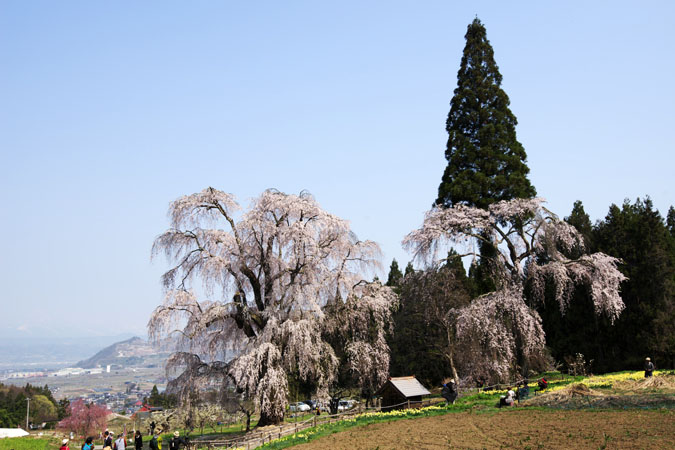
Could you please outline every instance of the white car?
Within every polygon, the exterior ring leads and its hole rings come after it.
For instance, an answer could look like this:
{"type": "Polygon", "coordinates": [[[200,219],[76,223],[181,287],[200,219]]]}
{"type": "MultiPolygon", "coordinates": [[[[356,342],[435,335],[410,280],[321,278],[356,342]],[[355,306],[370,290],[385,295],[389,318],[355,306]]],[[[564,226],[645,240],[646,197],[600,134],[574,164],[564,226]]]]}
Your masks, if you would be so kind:
{"type": "Polygon", "coordinates": [[[310,411],[310,406],[302,402],[296,402],[298,403],[293,403],[289,405],[289,410],[292,412],[306,412],[310,411]]]}
{"type": "Polygon", "coordinates": [[[338,407],[338,411],[345,411],[354,407],[356,402],[353,400],[341,400],[339,403],[338,407]]]}

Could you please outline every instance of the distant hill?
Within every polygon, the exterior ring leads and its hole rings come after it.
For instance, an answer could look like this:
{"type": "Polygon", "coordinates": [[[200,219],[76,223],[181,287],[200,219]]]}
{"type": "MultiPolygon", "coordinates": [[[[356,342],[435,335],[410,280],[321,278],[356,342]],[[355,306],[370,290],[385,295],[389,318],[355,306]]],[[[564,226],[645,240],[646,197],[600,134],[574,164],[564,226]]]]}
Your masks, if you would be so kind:
{"type": "Polygon", "coordinates": [[[0,373],[4,370],[27,371],[37,371],[73,367],[76,362],[89,357],[103,348],[117,342],[131,338],[133,334],[127,334],[112,336],[70,336],[66,337],[57,335],[41,336],[11,336],[3,335],[4,330],[0,330],[0,373]]]}
{"type": "Polygon", "coordinates": [[[151,367],[164,364],[170,353],[158,351],[146,341],[139,337],[133,337],[133,338],[113,344],[100,351],[90,358],[76,363],[76,367],[87,368],[104,367],[108,365],[135,366],[151,367]]]}

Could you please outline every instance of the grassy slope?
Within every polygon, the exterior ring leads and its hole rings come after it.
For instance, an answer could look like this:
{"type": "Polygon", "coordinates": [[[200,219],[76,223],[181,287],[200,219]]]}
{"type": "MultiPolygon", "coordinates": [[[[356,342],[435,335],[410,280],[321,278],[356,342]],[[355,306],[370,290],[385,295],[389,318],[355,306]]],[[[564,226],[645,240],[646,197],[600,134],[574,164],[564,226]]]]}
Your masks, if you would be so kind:
{"type": "MultiPolygon", "coordinates": [[[[352,418],[333,424],[328,424],[306,430],[294,436],[288,436],[274,441],[261,447],[265,449],[282,449],[355,427],[375,423],[434,416],[462,412],[470,410],[480,414],[495,414],[498,410],[496,406],[500,395],[505,395],[505,390],[491,390],[467,395],[458,399],[455,404],[448,407],[436,406],[414,410],[393,411],[386,413],[365,413],[352,418]]],[[[582,376],[573,377],[569,376],[561,377],[560,373],[551,373],[545,374],[549,383],[549,391],[559,390],[572,383],[582,382],[595,389],[611,389],[613,384],[618,381],[629,380],[639,380],[644,376],[643,372],[633,372],[625,371],[597,376],[586,377],[582,376]]],[[[533,396],[537,384],[530,384],[531,392],[533,396]]],[[[528,407],[528,410],[547,409],[540,407],[528,407]]],[[[657,376],[665,372],[654,372],[657,376]]]]}
{"type": "Polygon", "coordinates": [[[60,448],[60,440],[48,437],[38,437],[29,436],[25,437],[0,439],[0,450],[54,450],[60,448]]]}

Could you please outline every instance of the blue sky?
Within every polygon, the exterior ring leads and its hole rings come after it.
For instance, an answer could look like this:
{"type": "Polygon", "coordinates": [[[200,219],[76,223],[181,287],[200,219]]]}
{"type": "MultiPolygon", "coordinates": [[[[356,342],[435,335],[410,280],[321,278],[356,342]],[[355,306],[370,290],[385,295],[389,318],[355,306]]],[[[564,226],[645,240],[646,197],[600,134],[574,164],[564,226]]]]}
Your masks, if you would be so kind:
{"type": "Polygon", "coordinates": [[[673,2],[518,2],[376,2],[74,2],[3,1],[0,9],[0,147],[2,154],[0,242],[0,335],[105,335],[125,332],[142,333],[151,310],[161,301],[159,277],[167,264],[149,259],[153,239],[167,227],[166,210],[173,198],[212,186],[236,194],[243,203],[270,186],[289,193],[309,189],[326,210],[350,220],[359,237],[379,241],[385,253],[383,277],[393,256],[404,265],[410,257],[399,246],[404,235],[419,224],[435,197],[445,163],[445,124],[468,25],[477,14],[486,27],[518,124],[517,133],[527,152],[531,180],[552,211],[567,216],[574,201],[581,198],[593,221],[604,217],[610,204],[649,195],[662,214],[675,202],[673,110],[675,104],[673,2]]]}

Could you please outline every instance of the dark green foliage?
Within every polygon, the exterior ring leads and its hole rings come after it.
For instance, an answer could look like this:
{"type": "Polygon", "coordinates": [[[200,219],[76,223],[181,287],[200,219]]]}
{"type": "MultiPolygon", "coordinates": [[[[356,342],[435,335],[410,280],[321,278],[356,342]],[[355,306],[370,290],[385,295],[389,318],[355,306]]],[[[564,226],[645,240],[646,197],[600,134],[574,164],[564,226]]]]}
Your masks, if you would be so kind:
{"type": "Polygon", "coordinates": [[[622,367],[640,367],[646,355],[650,356],[663,366],[667,364],[671,368],[675,363],[675,274],[675,242],[659,212],[653,208],[652,201],[648,198],[643,201],[637,200],[633,205],[626,201],[621,209],[613,204],[604,222],[597,226],[595,232],[597,250],[622,259],[624,263],[620,270],[629,278],[622,285],[622,295],[626,308],[615,325],[613,339],[607,343],[610,358],[623,363],[622,367]]]}
{"type": "MultiPolygon", "coordinates": [[[[55,409],[58,411],[58,406],[48,386],[41,387],[28,384],[24,387],[11,386],[0,383],[0,428],[13,428],[18,425],[25,426],[27,405],[26,397],[32,398],[39,396],[49,403],[53,404],[55,409]]],[[[31,423],[35,418],[41,421],[42,417],[33,417],[37,412],[31,405],[30,419],[31,423]]],[[[59,420],[63,417],[59,415],[59,420]]]]}
{"type": "Polygon", "coordinates": [[[446,126],[449,137],[445,154],[448,162],[439,189],[436,204],[450,206],[460,203],[485,208],[492,203],[502,200],[532,197],[537,193],[527,178],[529,170],[526,164],[526,152],[516,137],[516,118],[509,108],[510,101],[506,93],[501,89],[502,77],[494,58],[493,50],[486,36],[486,29],[477,17],[468,27],[465,46],[458,75],[458,84],[453,96],[446,126]]]}
{"type": "MultiPolygon", "coordinates": [[[[593,227],[590,218],[586,212],[581,201],[577,199],[574,203],[570,216],[565,217],[565,221],[575,227],[583,237],[584,243],[587,249],[593,248],[593,227]]],[[[575,255],[577,258],[579,255],[575,255]]]]}
{"type": "Polygon", "coordinates": [[[401,282],[403,278],[403,274],[399,268],[397,261],[394,258],[391,264],[386,284],[387,286],[394,288],[399,287],[401,282]]]}
{"type": "Polygon", "coordinates": [[[671,234],[675,237],[675,209],[672,205],[669,209],[667,217],[667,226],[671,234]]]}
{"type": "Polygon", "coordinates": [[[574,211],[566,220],[577,228],[590,242],[591,251],[600,251],[623,260],[620,270],[629,278],[621,284],[621,295],[626,307],[614,325],[594,315],[589,293],[580,288],[575,293],[568,311],[563,317],[552,302],[546,302],[539,310],[542,317],[548,343],[555,358],[560,361],[577,353],[583,353],[587,359],[594,359],[593,370],[597,372],[624,369],[640,369],[645,357],[650,356],[660,368],[675,368],[675,257],[675,239],[666,222],[648,199],[643,201],[639,200],[632,204],[627,201],[620,207],[612,205],[605,219],[594,226],[589,234],[589,220],[580,202],[575,203],[574,211]]]}
{"type": "Polygon", "coordinates": [[[289,402],[294,402],[301,401],[312,398],[312,393],[315,386],[310,382],[302,379],[296,371],[288,375],[288,396],[289,402]]]}
{"type": "MultiPolygon", "coordinates": [[[[457,77],[458,83],[451,101],[451,108],[445,125],[449,136],[445,154],[448,163],[439,186],[436,204],[450,207],[459,204],[485,208],[498,201],[516,198],[531,198],[537,193],[527,177],[529,170],[526,164],[526,153],[516,136],[517,119],[509,108],[510,101],[506,93],[501,89],[502,77],[494,58],[494,52],[486,36],[486,29],[477,17],[467,28],[466,43],[457,77]]],[[[481,258],[470,268],[471,292],[474,297],[495,290],[494,278],[496,249],[492,245],[482,244],[480,250],[481,258]]]]}
{"type": "Polygon", "coordinates": [[[536,308],[542,319],[542,324],[545,331],[547,345],[556,361],[563,362],[580,352],[589,360],[593,360],[593,370],[605,371],[597,368],[606,366],[607,362],[601,340],[596,338],[600,333],[605,333],[611,328],[609,323],[605,320],[596,316],[593,311],[593,303],[587,290],[580,288],[576,290],[564,315],[560,312],[560,308],[554,298],[553,286],[548,285],[545,295],[546,301],[536,308]]]}
{"type": "Polygon", "coordinates": [[[405,269],[404,277],[406,277],[409,275],[414,273],[415,271],[411,262],[408,262],[405,269]]]}
{"type": "MultiPolygon", "coordinates": [[[[414,375],[424,384],[431,386],[439,385],[444,379],[453,375],[447,355],[448,345],[448,323],[443,323],[439,316],[445,316],[448,310],[466,305],[469,301],[468,280],[460,258],[452,251],[445,265],[437,269],[407,272],[401,285],[400,306],[394,317],[395,333],[389,339],[391,353],[390,372],[392,376],[414,375]]],[[[450,329],[451,337],[454,337],[454,330],[450,329]]]]}
{"type": "Polygon", "coordinates": [[[160,395],[158,389],[156,385],[153,385],[153,387],[151,390],[150,396],[148,400],[151,406],[160,406],[161,400],[160,395]]]}
{"type": "Polygon", "coordinates": [[[492,292],[496,290],[495,273],[497,269],[495,265],[497,260],[498,252],[497,248],[493,245],[481,241],[479,245],[480,258],[473,261],[469,269],[469,276],[471,293],[474,298],[486,293],[492,292]]]}
{"type": "Polygon", "coordinates": [[[150,397],[146,399],[148,404],[151,406],[156,407],[171,408],[176,406],[178,402],[176,396],[172,394],[168,394],[165,392],[161,393],[160,394],[156,385],[154,385],[151,391],[150,397]]]}
{"type": "Polygon", "coordinates": [[[60,400],[59,400],[57,406],[56,404],[58,415],[58,419],[61,420],[66,417],[68,409],[70,405],[70,401],[68,399],[64,398],[60,400]]]}

